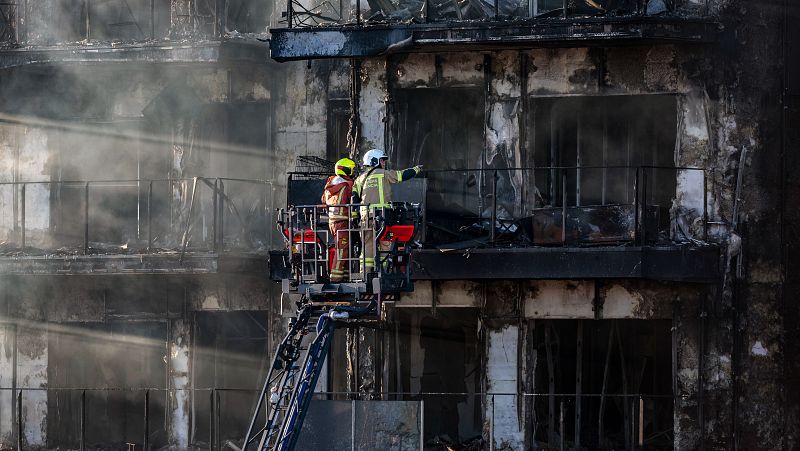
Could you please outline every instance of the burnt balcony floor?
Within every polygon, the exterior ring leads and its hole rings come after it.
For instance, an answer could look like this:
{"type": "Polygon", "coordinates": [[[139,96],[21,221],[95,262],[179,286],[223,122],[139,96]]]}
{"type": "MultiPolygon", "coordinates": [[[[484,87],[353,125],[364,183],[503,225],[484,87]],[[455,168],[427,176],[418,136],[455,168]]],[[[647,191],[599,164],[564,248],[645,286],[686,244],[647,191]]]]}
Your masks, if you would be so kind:
{"type": "Polygon", "coordinates": [[[610,18],[606,17],[556,18],[521,21],[455,22],[415,24],[343,25],[272,29],[270,46],[272,58],[279,61],[304,59],[378,56],[387,53],[409,53],[419,51],[492,50],[516,47],[523,48],[627,45],[640,43],[706,43],[715,41],[717,25],[713,20],[676,17],[655,17],[633,16],[610,18]]]}
{"type": "MultiPolygon", "coordinates": [[[[506,280],[515,279],[548,280],[612,279],[634,279],[704,283],[716,282],[721,275],[719,264],[719,246],[710,244],[701,245],[665,244],[642,246],[542,247],[447,249],[418,249],[413,252],[412,280],[506,280]]],[[[270,255],[271,278],[276,281],[291,276],[287,266],[287,251],[272,251],[270,255]]]]}
{"type": "Polygon", "coordinates": [[[165,251],[150,253],[120,253],[86,254],[59,252],[29,254],[11,253],[0,255],[0,275],[39,275],[118,274],[208,274],[231,273],[267,273],[268,259],[265,253],[245,252],[227,252],[223,253],[187,251],[182,257],[180,252],[165,251]]]}
{"type": "Polygon", "coordinates": [[[457,250],[422,249],[415,252],[413,278],[417,280],[498,279],[643,279],[664,281],[713,282],[719,278],[719,248],[715,245],[677,245],[637,246],[553,247],[485,248],[481,249],[457,250]]]}
{"type": "Polygon", "coordinates": [[[241,63],[263,64],[268,59],[268,53],[264,44],[254,39],[237,38],[201,41],[162,41],[156,40],[141,42],[86,42],[70,43],[48,46],[27,46],[0,49],[0,69],[39,64],[51,64],[70,63],[79,64],[112,63],[241,63]]]}

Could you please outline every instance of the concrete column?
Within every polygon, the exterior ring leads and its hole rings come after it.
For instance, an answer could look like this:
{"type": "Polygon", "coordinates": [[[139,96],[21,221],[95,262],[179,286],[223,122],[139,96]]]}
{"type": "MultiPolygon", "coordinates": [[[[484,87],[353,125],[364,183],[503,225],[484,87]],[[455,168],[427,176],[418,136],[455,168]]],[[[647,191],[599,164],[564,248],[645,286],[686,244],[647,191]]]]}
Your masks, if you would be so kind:
{"type": "Polygon", "coordinates": [[[520,401],[517,396],[518,390],[519,364],[518,359],[519,329],[517,325],[507,324],[496,328],[490,328],[487,334],[486,351],[486,392],[489,393],[485,401],[485,418],[490,430],[494,450],[523,450],[523,426],[519,413],[520,401]]]}
{"type": "MultiPolygon", "coordinates": [[[[47,180],[42,174],[49,174],[49,169],[55,150],[48,131],[38,128],[25,128],[19,135],[16,180],[47,180]]],[[[26,186],[25,199],[26,209],[25,213],[26,245],[31,246],[44,247],[49,245],[50,215],[51,186],[47,184],[33,184],[26,186]]],[[[22,202],[21,193],[17,190],[18,202],[22,202]]],[[[21,217],[16,218],[21,224],[21,217]]],[[[21,215],[21,204],[18,212],[21,215]]],[[[6,191],[11,188],[5,187],[6,191]]]]}
{"type": "MultiPolygon", "coordinates": [[[[47,329],[43,327],[18,327],[16,338],[17,351],[16,356],[16,379],[18,388],[47,388],[48,370],[48,344],[47,329]]],[[[23,443],[31,447],[37,447],[46,445],[47,421],[47,411],[48,393],[44,390],[25,390],[22,395],[23,443]]],[[[6,330],[13,333],[13,329],[6,330]]]]}
{"type": "Polygon", "coordinates": [[[168,359],[169,406],[168,431],[170,449],[188,449],[190,426],[190,404],[191,400],[190,383],[190,363],[191,321],[184,319],[171,321],[170,333],[168,347],[169,352],[168,359]]]}
{"type": "Polygon", "coordinates": [[[386,98],[387,92],[385,59],[370,59],[362,62],[362,80],[360,98],[361,139],[360,146],[362,152],[359,156],[365,151],[372,148],[383,148],[386,144],[384,139],[386,115],[386,105],[382,100],[386,98]]]}
{"type": "Polygon", "coordinates": [[[0,327],[0,387],[4,388],[0,392],[0,444],[4,447],[13,447],[15,444],[14,435],[15,427],[14,429],[15,416],[14,411],[15,405],[14,390],[10,390],[16,385],[15,375],[16,355],[16,328],[11,324],[0,327]]]}
{"type": "MultiPolygon", "coordinates": [[[[519,117],[521,110],[521,82],[519,70],[519,56],[517,52],[506,51],[492,55],[489,84],[490,94],[487,103],[485,136],[486,136],[484,163],[490,167],[523,167],[519,138],[519,117]]],[[[514,214],[520,215],[519,208],[523,175],[522,171],[498,172],[498,183],[501,188],[497,193],[498,207],[497,216],[502,219],[514,214]]]]}
{"type": "Polygon", "coordinates": [[[677,305],[673,322],[673,354],[675,370],[674,388],[676,391],[674,409],[674,441],[675,449],[699,449],[702,435],[699,425],[698,410],[699,373],[698,368],[700,353],[697,336],[699,327],[696,315],[691,314],[697,310],[696,302],[690,298],[677,305]]]}
{"type": "Polygon", "coordinates": [[[348,363],[347,376],[347,381],[349,389],[356,392],[368,394],[364,399],[369,399],[378,398],[372,394],[380,390],[379,389],[376,376],[379,363],[376,357],[377,345],[376,331],[371,329],[361,328],[357,329],[348,329],[347,334],[347,359],[348,363]]]}

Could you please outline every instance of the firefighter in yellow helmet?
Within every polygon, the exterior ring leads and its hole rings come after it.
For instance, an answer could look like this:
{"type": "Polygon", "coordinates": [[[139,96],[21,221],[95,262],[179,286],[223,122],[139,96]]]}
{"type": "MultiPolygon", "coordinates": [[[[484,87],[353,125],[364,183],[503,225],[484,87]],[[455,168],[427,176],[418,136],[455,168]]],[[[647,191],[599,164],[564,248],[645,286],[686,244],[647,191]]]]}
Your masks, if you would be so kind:
{"type": "Polygon", "coordinates": [[[354,182],[353,178],[357,164],[349,158],[342,158],[335,163],[335,175],[328,177],[322,196],[322,202],[328,206],[329,230],[334,240],[335,252],[332,257],[330,277],[330,281],[334,283],[346,281],[349,275],[348,259],[351,242],[349,229],[351,208],[346,205],[351,203],[352,190],[354,182]]]}
{"type": "MultiPolygon", "coordinates": [[[[367,272],[373,271],[375,267],[375,239],[371,221],[376,209],[383,208],[390,208],[392,200],[390,185],[408,180],[416,176],[420,171],[421,165],[398,171],[389,170],[385,167],[389,158],[382,149],[370,149],[363,157],[363,167],[361,175],[355,181],[353,190],[362,205],[360,212],[362,227],[362,252],[361,259],[367,272]]],[[[381,251],[388,251],[392,243],[383,241],[379,243],[381,251]]]]}

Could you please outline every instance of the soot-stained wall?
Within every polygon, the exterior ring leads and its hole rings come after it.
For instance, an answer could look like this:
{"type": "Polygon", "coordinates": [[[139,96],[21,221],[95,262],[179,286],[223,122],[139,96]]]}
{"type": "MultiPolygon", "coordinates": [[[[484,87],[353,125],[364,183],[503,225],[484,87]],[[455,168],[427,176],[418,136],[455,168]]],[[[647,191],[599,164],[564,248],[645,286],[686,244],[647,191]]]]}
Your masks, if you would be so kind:
{"type": "MultiPolygon", "coordinates": [[[[25,447],[53,448],[77,445],[80,438],[79,421],[82,401],[87,415],[86,444],[106,449],[124,446],[126,442],[141,443],[144,432],[143,412],[148,401],[150,444],[181,447],[208,442],[209,400],[217,388],[215,407],[223,419],[216,430],[218,440],[241,439],[253,393],[261,383],[259,377],[283,328],[275,286],[260,276],[231,275],[174,277],[149,276],[89,277],[5,277],[1,279],[3,320],[0,374],[4,389],[1,394],[11,407],[22,392],[22,421],[25,447]]],[[[16,443],[16,409],[11,408],[0,415],[0,438],[7,446],[16,443]]]]}
{"type": "MultiPolygon", "coordinates": [[[[395,134],[400,125],[410,91],[418,99],[430,92],[433,97],[467,87],[487,93],[480,128],[482,164],[521,165],[538,152],[524,121],[526,99],[578,96],[661,96],[675,98],[675,116],[653,118],[653,133],[665,132],[674,139],[672,151],[662,163],[706,169],[708,204],[703,204],[702,175],[676,173],[669,215],[682,215],[687,226],[682,231],[695,238],[702,237],[702,211],[709,210],[709,240],[722,245],[725,273],[718,287],[684,286],[685,293],[670,298],[668,288],[652,283],[633,284],[624,290],[605,289],[604,314],[648,318],[647,311],[659,311],[674,322],[676,371],[681,398],[675,404],[675,448],[694,449],[703,446],[726,447],[734,440],[759,448],[756,443],[773,443],[790,450],[796,430],[781,418],[757,418],[767,405],[790,414],[791,409],[774,398],[783,390],[782,369],[785,364],[782,320],[778,316],[782,295],[780,220],[780,166],[773,156],[779,155],[780,117],[777,101],[780,94],[780,13],[763,9],[745,17],[729,4],[722,9],[721,21],[743,27],[752,35],[764,36],[756,43],[728,30],[720,36],[720,42],[709,46],[658,45],[595,49],[585,48],[399,55],[361,60],[359,73],[359,153],[373,147],[386,147],[397,164],[426,163],[425,155],[405,154],[410,137],[395,134]],[[743,389],[758,379],[756,391],[743,389]],[[651,307],[637,309],[639,302],[651,307]]],[[[465,287],[445,287],[437,300],[458,299],[470,291],[465,287]]],[[[432,305],[422,287],[404,302],[432,305]]],[[[325,72],[314,77],[319,83],[335,81],[344,89],[343,79],[333,79],[325,72]]],[[[509,185],[514,193],[523,193],[524,181],[511,179],[509,185]]],[[[311,62],[310,75],[330,64],[311,62]]],[[[594,315],[592,304],[582,304],[588,315],[594,315]]],[[[322,115],[311,121],[322,127],[322,115]]],[[[582,315],[567,309],[566,317],[582,315]]]]}

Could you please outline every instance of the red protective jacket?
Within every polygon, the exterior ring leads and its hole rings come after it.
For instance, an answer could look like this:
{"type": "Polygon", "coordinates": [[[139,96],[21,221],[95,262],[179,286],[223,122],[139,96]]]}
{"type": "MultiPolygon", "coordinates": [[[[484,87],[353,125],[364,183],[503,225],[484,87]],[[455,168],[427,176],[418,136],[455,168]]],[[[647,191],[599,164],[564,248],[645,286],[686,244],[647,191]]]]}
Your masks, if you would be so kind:
{"type": "Polygon", "coordinates": [[[350,203],[352,194],[353,180],[339,175],[328,177],[321,199],[328,207],[329,221],[348,220],[348,207],[335,207],[338,205],[345,205],[350,203]]]}

